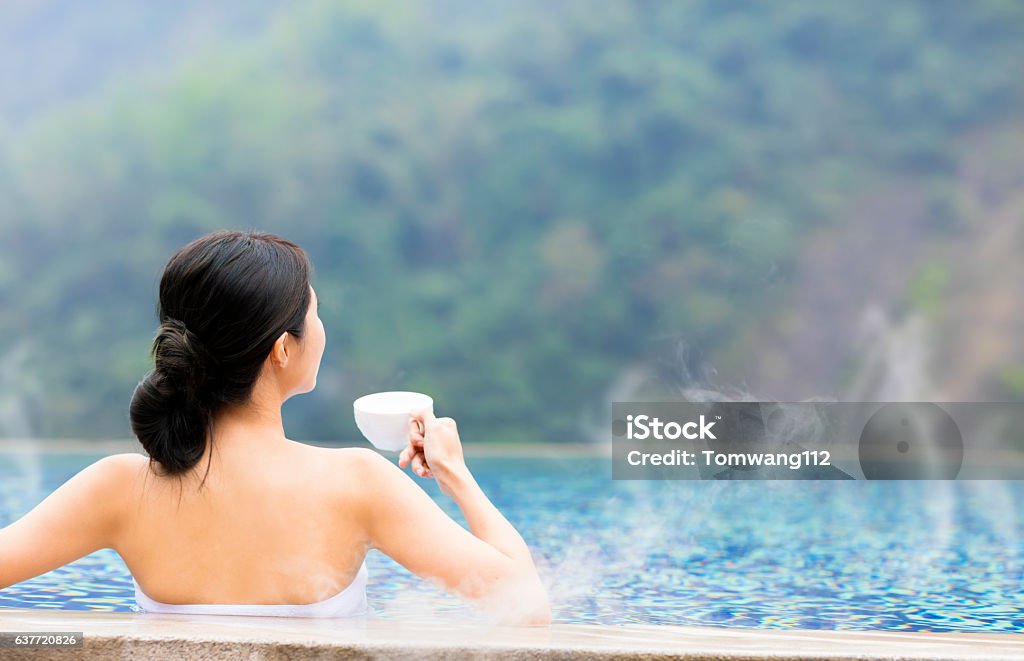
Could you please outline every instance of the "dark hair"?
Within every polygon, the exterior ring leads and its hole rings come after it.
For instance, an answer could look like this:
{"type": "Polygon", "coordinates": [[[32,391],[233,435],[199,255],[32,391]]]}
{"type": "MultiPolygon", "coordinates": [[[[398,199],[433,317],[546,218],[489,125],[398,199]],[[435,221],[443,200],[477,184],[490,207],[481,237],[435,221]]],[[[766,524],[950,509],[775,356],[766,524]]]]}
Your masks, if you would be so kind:
{"type": "Polygon", "coordinates": [[[182,247],[170,258],[160,280],[157,312],[160,324],[151,349],[155,366],[136,387],[130,405],[130,426],[153,462],[158,462],[168,474],[183,474],[197,464],[211,440],[214,414],[224,405],[246,402],[275,341],[286,331],[301,339],[310,301],[311,266],[307,254],[295,243],[265,232],[224,230],[207,234],[182,247]]]}

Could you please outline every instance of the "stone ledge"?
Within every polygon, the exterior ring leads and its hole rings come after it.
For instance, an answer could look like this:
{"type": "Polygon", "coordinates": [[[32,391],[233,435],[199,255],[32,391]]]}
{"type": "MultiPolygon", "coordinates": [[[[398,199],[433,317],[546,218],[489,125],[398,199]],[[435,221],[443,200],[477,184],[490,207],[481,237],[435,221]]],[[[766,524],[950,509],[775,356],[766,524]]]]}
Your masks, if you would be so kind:
{"type": "Polygon", "coordinates": [[[524,628],[477,625],[441,625],[375,618],[337,619],[177,615],[0,609],[0,631],[83,631],[85,638],[84,649],[3,649],[0,655],[3,659],[47,660],[52,659],[255,659],[276,660],[307,659],[446,659],[450,658],[555,659],[683,659],[715,661],[765,659],[865,659],[992,660],[1024,658],[1024,635],[902,632],[868,632],[718,628],[636,625],[610,626],[578,624],[557,624],[547,628],[524,628]]]}

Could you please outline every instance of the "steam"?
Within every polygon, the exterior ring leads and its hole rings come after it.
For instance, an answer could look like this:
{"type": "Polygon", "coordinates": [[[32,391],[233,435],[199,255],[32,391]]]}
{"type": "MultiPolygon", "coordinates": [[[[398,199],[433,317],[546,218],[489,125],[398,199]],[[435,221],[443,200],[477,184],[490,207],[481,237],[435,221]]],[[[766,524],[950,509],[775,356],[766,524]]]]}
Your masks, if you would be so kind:
{"type": "MultiPolygon", "coordinates": [[[[559,610],[586,600],[600,621],[638,621],[626,601],[612,589],[617,575],[638,577],[641,581],[657,582],[657,570],[646,566],[651,548],[668,552],[681,562],[714,541],[695,539],[691,533],[671,536],[664,523],[663,510],[683,508],[695,529],[713,528],[713,518],[740,506],[746,497],[767,498],[779,503],[779,520],[751,522],[751,526],[777,526],[791,534],[806,536],[807,544],[828,548],[837,532],[829,527],[870,535],[879,544],[902,544],[888,528],[873,531],[875,513],[858,506],[860,500],[851,490],[891,490],[895,505],[910,503],[905,513],[915,541],[904,552],[882,555],[887,558],[877,570],[884,589],[895,586],[913,595],[924,589],[955,553],[957,536],[967,533],[959,529],[955,517],[963,499],[989,502],[980,508],[1002,548],[1018,548],[1013,498],[1005,482],[835,482],[814,493],[833,514],[828,522],[814,521],[820,530],[785,520],[785,502],[808,497],[809,483],[760,481],[745,483],[640,481],[615,483],[614,495],[590,505],[602,514],[591,517],[598,521],[613,521],[622,545],[610,550],[575,520],[576,512],[550,511],[551,523],[538,534],[565,535],[564,550],[555,560],[545,559],[542,570],[557,621],[559,610]]],[[[859,360],[842,402],[936,401],[931,372],[936,337],[926,318],[913,312],[897,322],[875,303],[864,307],[855,346],[859,360]]],[[[609,387],[598,416],[581,416],[581,429],[598,450],[611,451],[610,423],[612,402],[669,401],[706,402],[770,402],[746,386],[718,386],[711,381],[718,373],[685,338],[677,338],[658,364],[631,366],[609,387]]],[[[819,407],[775,405],[780,414],[766,419],[769,443],[812,439],[818,447],[827,436],[827,422],[819,417],[819,407]]],[[[780,559],[779,581],[806,571],[801,558],[780,559]]],[[[685,613],[687,585],[663,586],[678,601],[673,607],[685,613]]],[[[847,567],[824,566],[820,578],[847,581],[847,567]]],[[[836,402],[836,397],[816,394],[802,402],[836,402]]],[[[853,614],[848,611],[831,604],[834,617],[853,614]]],[[[855,585],[859,576],[848,577],[855,585]]]]}
{"type": "Polygon", "coordinates": [[[936,397],[928,371],[934,344],[933,330],[921,313],[911,313],[900,322],[893,321],[878,304],[869,304],[863,311],[859,325],[858,348],[862,356],[859,370],[846,395],[846,401],[935,401],[936,397]]]}

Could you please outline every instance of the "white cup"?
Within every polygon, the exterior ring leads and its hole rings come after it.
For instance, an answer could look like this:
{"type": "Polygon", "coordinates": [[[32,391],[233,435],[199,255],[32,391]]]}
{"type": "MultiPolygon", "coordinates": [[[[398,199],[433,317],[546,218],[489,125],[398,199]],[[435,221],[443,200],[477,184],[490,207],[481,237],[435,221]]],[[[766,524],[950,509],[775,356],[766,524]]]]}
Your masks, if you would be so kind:
{"type": "Polygon", "coordinates": [[[353,406],[356,425],[362,434],[377,448],[389,451],[400,451],[408,444],[410,412],[428,407],[433,412],[433,401],[431,397],[421,393],[406,391],[387,391],[365,395],[355,400],[353,406]]]}

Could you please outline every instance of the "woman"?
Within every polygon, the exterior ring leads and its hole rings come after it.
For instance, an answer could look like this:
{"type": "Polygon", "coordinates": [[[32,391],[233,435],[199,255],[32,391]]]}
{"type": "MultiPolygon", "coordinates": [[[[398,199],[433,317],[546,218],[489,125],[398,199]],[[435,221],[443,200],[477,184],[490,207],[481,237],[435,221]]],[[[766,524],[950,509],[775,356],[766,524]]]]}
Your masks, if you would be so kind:
{"type": "Polygon", "coordinates": [[[134,577],[139,606],[148,611],[313,616],[359,615],[365,612],[365,553],[375,547],[415,573],[479,605],[503,622],[544,626],[551,621],[548,600],[525,542],[480,490],[465,463],[455,421],[424,410],[411,415],[409,444],[401,454],[398,466],[367,448],[318,448],[286,439],[280,410],[285,399],[313,390],[326,341],[308,259],[299,246],[267,233],[219,231],[200,238],[180,249],[167,264],[159,286],[159,328],[153,346],[155,367],[136,388],[130,407],[130,425],[149,457],[132,453],[108,456],[80,472],[22,518],[0,531],[0,588],[34,577],[102,548],[116,549],[134,577]],[[400,469],[410,465],[420,477],[436,479],[443,493],[456,500],[471,531],[453,521],[400,469]]]}

